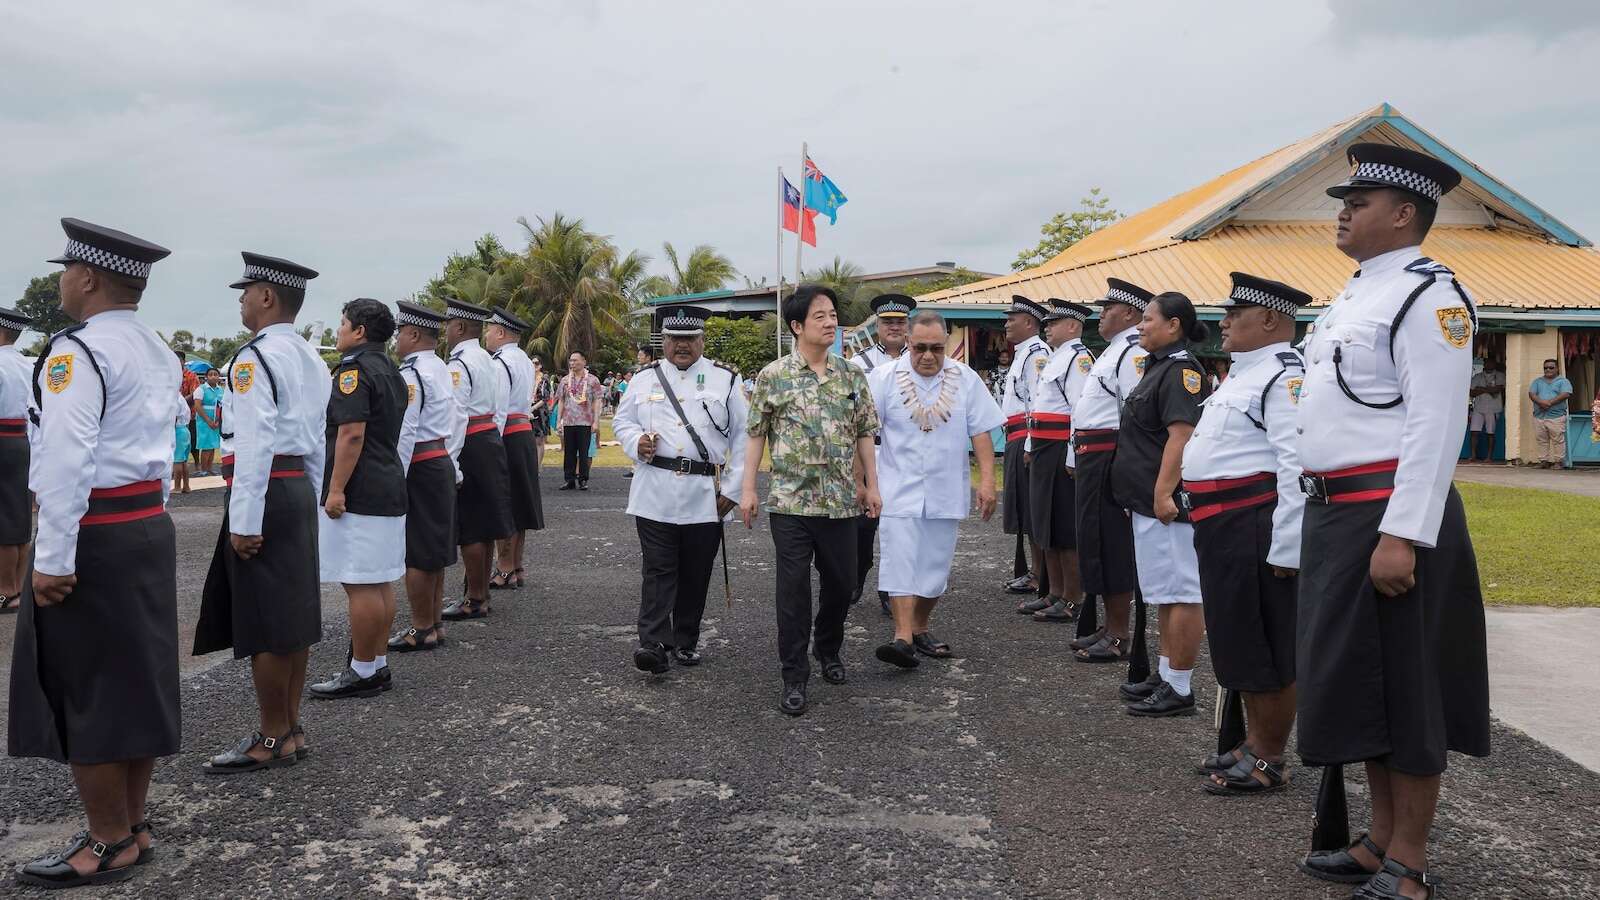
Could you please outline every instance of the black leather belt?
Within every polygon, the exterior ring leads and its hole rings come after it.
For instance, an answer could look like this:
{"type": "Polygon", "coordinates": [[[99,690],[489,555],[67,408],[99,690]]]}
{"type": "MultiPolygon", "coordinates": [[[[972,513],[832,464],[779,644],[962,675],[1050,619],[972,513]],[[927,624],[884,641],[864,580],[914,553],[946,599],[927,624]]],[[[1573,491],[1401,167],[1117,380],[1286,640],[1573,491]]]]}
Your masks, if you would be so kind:
{"type": "Polygon", "coordinates": [[[1388,498],[1393,494],[1395,472],[1398,462],[1391,460],[1324,473],[1302,472],[1299,479],[1301,489],[1309,502],[1324,504],[1364,502],[1388,498]]]}
{"type": "Polygon", "coordinates": [[[647,462],[651,466],[672,472],[677,475],[713,476],[717,470],[716,465],[703,461],[696,461],[681,457],[669,458],[654,456],[647,462]]]}

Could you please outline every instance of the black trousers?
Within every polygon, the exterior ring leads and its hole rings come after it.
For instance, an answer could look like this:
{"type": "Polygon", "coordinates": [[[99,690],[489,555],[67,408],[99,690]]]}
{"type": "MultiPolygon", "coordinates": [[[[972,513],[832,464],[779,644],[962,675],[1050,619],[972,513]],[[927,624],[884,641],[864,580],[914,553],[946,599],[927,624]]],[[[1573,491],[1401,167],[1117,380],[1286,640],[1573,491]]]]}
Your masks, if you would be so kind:
{"type": "Polygon", "coordinates": [[[641,644],[661,644],[674,648],[693,650],[697,646],[709,582],[720,541],[717,523],[671,524],[636,516],[635,521],[642,552],[642,578],[638,633],[641,644]]]}
{"type": "Polygon", "coordinates": [[[867,577],[874,565],[875,543],[879,525],[879,518],[862,515],[857,517],[856,572],[857,576],[852,599],[857,601],[865,592],[867,577]]]}
{"type": "Polygon", "coordinates": [[[776,607],[780,661],[784,683],[807,682],[811,671],[806,649],[813,641],[817,658],[837,657],[843,642],[845,623],[857,574],[855,554],[858,528],[855,518],[832,518],[771,513],[770,521],[776,556],[776,607]],[[814,624],[812,620],[811,571],[814,565],[821,579],[814,624]]]}
{"type": "Polygon", "coordinates": [[[563,460],[563,472],[566,483],[577,481],[585,482],[589,481],[591,460],[588,454],[592,426],[582,425],[567,425],[562,428],[563,460]]]}

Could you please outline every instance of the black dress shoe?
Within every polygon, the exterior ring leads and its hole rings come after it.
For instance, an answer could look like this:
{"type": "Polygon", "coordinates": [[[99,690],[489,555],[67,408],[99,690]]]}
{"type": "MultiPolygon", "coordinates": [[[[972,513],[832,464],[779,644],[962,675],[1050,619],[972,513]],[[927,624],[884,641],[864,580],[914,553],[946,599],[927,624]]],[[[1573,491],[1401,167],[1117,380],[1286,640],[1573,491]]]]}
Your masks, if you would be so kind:
{"type": "Polygon", "coordinates": [[[1179,695],[1170,684],[1163,682],[1148,698],[1135,704],[1130,704],[1125,707],[1126,712],[1131,715],[1147,717],[1193,716],[1196,712],[1196,703],[1193,694],[1179,695]]]}
{"type": "Polygon", "coordinates": [[[779,710],[790,716],[798,716],[804,713],[807,707],[806,683],[802,682],[786,683],[780,697],[779,710]]]}
{"type": "Polygon", "coordinates": [[[323,699],[340,699],[354,697],[375,697],[383,691],[381,679],[376,672],[371,678],[362,678],[352,669],[347,667],[336,676],[326,681],[310,685],[309,692],[312,697],[323,699]]]}
{"type": "Polygon", "coordinates": [[[652,643],[642,645],[633,652],[633,660],[635,667],[641,671],[652,674],[665,674],[669,669],[669,658],[667,649],[664,645],[652,643]]]}
{"type": "Polygon", "coordinates": [[[207,775],[229,775],[294,765],[299,760],[295,753],[283,754],[282,746],[292,735],[292,729],[291,734],[280,737],[265,737],[259,732],[241,739],[234,747],[223,753],[213,757],[202,767],[207,775]],[[256,759],[247,752],[257,746],[263,747],[271,753],[266,759],[256,759]]]}
{"type": "Polygon", "coordinates": [[[690,667],[699,665],[702,660],[702,656],[697,650],[690,648],[677,648],[673,650],[672,656],[677,665],[690,667]]]}
{"type": "Polygon", "coordinates": [[[587,483],[587,479],[579,482],[578,490],[582,491],[586,491],[589,489],[587,483]]]}
{"type": "Polygon", "coordinates": [[[78,834],[71,845],[63,851],[33,860],[18,870],[16,876],[17,882],[53,889],[112,883],[128,879],[135,873],[136,861],[113,869],[114,860],[128,847],[136,844],[136,836],[132,834],[112,846],[95,840],[85,831],[78,834]],[[97,868],[88,874],[80,875],[69,862],[70,857],[88,847],[99,860],[97,868]]]}
{"type": "Polygon", "coordinates": [[[818,657],[823,679],[832,684],[842,684],[848,681],[845,667],[837,655],[828,657],[818,657]]]}
{"type": "Polygon", "coordinates": [[[1008,593],[1017,594],[1029,594],[1036,593],[1038,589],[1037,583],[1032,579],[1031,575],[1023,575],[1006,583],[1004,590],[1008,593]]]}
{"type": "Polygon", "coordinates": [[[564,491],[576,490],[576,483],[568,481],[561,487],[557,490],[564,491]]]}
{"type": "Polygon", "coordinates": [[[1145,681],[1136,683],[1124,683],[1119,688],[1120,695],[1128,702],[1136,702],[1145,700],[1149,697],[1164,683],[1159,674],[1154,671],[1145,681]]]}
{"type": "Polygon", "coordinates": [[[386,664],[379,669],[375,676],[379,680],[382,691],[389,691],[393,689],[392,680],[392,674],[389,666],[386,664]]]}
{"type": "Polygon", "coordinates": [[[1347,848],[1339,850],[1314,851],[1308,854],[1298,866],[1301,871],[1315,878],[1326,881],[1351,884],[1365,883],[1375,875],[1376,871],[1365,868],[1350,852],[1358,845],[1363,846],[1381,864],[1385,857],[1385,851],[1373,842],[1368,834],[1363,833],[1347,848]]]}

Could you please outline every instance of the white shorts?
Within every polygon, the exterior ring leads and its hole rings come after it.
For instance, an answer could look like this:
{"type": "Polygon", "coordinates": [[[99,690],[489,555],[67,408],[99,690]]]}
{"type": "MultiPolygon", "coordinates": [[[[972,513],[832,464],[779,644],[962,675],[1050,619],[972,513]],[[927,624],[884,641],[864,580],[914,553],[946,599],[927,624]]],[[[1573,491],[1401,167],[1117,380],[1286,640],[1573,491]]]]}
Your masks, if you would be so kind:
{"type": "Polygon", "coordinates": [[[960,520],[893,516],[880,518],[879,532],[878,589],[892,596],[940,597],[946,592],[960,520]]]}
{"type": "Polygon", "coordinates": [[[1165,526],[1159,520],[1131,512],[1139,586],[1146,604],[1202,603],[1202,596],[1192,524],[1177,521],[1165,526]]]}
{"type": "Polygon", "coordinates": [[[346,512],[337,519],[330,518],[324,510],[319,510],[319,532],[318,536],[320,580],[324,583],[361,584],[382,584],[402,578],[405,570],[405,516],[370,516],[346,512]]]}
{"type": "Polygon", "coordinates": [[[1475,432],[1486,432],[1492,435],[1495,431],[1498,414],[1471,412],[1469,430],[1475,432]]]}

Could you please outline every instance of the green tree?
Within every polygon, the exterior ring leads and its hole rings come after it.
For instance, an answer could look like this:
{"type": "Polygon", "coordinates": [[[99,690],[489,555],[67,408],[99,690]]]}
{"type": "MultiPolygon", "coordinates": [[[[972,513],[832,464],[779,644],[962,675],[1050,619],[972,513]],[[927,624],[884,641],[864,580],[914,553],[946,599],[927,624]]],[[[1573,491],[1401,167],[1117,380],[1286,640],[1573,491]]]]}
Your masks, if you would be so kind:
{"type": "Polygon", "coordinates": [[[60,271],[32,278],[16,304],[16,309],[33,320],[31,330],[43,335],[29,351],[35,355],[41,351],[48,337],[74,323],[60,307],[60,271]]]}
{"type": "Polygon", "coordinates": [[[574,348],[592,354],[603,335],[627,333],[630,300],[611,278],[619,263],[618,250],[608,237],[587,231],[581,219],[567,218],[557,211],[548,220],[540,218],[536,227],[520,216],[518,220],[528,238],[524,283],[526,306],[538,344],[529,342],[536,352],[547,352],[560,363],[574,348]]]}
{"type": "Polygon", "coordinates": [[[855,326],[870,314],[869,298],[856,296],[860,291],[863,270],[859,266],[836,255],[830,264],[803,273],[802,282],[826,285],[838,295],[840,325],[855,326]]]}
{"type": "Polygon", "coordinates": [[[1088,235],[1123,218],[1122,214],[1109,206],[1109,199],[1101,195],[1101,188],[1092,188],[1087,196],[1080,201],[1080,208],[1072,212],[1058,213],[1040,228],[1042,238],[1035,247],[1020,252],[1012,264],[1013,270],[1019,271],[1040,265],[1055,257],[1088,235]]]}
{"type": "Polygon", "coordinates": [[[739,274],[730,259],[706,244],[696,245],[681,263],[678,252],[670,242],[664,242],[663,251],[672,271],[671,276],[651,276],[644,286],[650,296],[702,293],[721,289],[739,274]]]}
{"type": "Polygon", "coordinates": [[[197,353],[215,366],[222,367],[227,366],[233,356],[243,344],[250,340],[252,336],[251,332],[241,329],[238,333],[230,337],[214,337],[208,339],[204,350],[197,349],[197,353]]]}
{"type": "Polygon", "coordinates": [[[706,355],[715,360],[731,365],[748,377],[752,377],[766,365],[776,359],[777,353],[771,328],[758,319],[714,317],[707,321],[705,335],[706,355]]]}
{"type": "Polygon", "coordinates": [[[181,351],[187,354],[195,352],[197,345],[196,337],[191,331],[184,329],[179,329],[174,331],[167,341],[169,347],[176,351],[181,351]]]}

